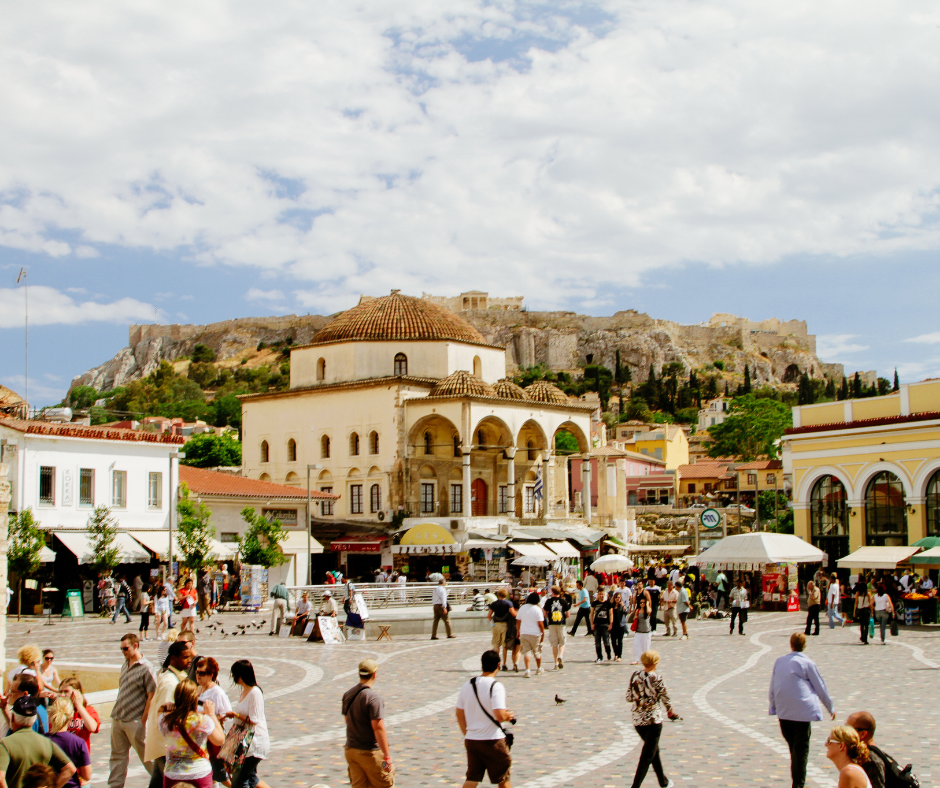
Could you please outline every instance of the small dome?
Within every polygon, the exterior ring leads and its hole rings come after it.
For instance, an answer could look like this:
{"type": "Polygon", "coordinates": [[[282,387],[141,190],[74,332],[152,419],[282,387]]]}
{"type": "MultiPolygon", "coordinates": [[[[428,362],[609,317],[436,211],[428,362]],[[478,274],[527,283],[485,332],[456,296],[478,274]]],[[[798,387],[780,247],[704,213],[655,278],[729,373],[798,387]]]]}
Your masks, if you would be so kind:
{"type": "Polygon", "coordinates": [[[429,397],[461,397],[468,396],[497,397],[494,387],[464,370],[460,370],[439,381],[430,392],[429,397]]]}
{"type": "Polygon", "coordinates": [[[524,389],[524,391],[530,400],[552,405],[569,405],[570,401],[563,391],[546,381],[536,381],[524,389]]]}
{"type": "Polygon", "coordinates": [[[524,389],[507,379],[500,379],[493,387],[497,397],[514,400],[528,400],[529,398],[524,389]]]}
{"type": "Polygon", "coordinates": [[[427,299],[404,296],[396,290],[389,295],[377,298],[363,297],[358,305],[340,314],[316,334],[311,345],[340,341],[451,340],[486,345],[485,339],[475,327],[448,309],[427,299]]]}

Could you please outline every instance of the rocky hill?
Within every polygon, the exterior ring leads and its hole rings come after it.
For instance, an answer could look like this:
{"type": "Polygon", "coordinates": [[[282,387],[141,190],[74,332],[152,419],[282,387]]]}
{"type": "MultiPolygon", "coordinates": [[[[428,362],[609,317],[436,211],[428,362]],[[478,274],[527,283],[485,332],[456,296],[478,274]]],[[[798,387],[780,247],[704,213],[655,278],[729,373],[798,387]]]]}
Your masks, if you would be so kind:
{"type": "MultiPolygon", "coordinates": [[[[815,354],[815,336],[806,333],[805,323],[770,321],[754,323],[732,316],[716,316],[706,325],[685,325],[657,319],[629,309],[607,317],[584,316],[571,312],[539,312],[480,309],[461,311],[460,315],[475,325],[490,343],[507,349],[507,375],[513,374],[518,368],[543,364],[552,370],[575,374],[587,364],[601,364],[613,370],[618,349],[622,366],[629,367],[634,382],[646,381],[651,364],[657,371],[670,362],[679,362],[687,371],[718,363],[728,381],[741,380],[745,364],[750,367],[753,385],[790,386],[805,372],[812,378],[834,377],[839,384],[844,373],[841,365],[823,364],[815,354]]],[[[128,344],[114,358],[73,379],[72,386],[87,385],[104,392],[151,374],[163,360],[174,362],[191,354],[197,343],[214,349],[220,364],[256,366],[270,361],[269,354],[258,346],[308,343],[333,316],[291,316],[237,319],[206,325],[131,325],[128,344]]]]}

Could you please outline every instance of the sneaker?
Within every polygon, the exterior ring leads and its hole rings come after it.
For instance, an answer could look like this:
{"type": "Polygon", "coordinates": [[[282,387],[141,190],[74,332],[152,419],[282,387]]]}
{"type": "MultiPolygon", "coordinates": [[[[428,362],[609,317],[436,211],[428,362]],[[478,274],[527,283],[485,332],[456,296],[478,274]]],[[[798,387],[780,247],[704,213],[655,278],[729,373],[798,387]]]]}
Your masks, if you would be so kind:
{"type": "Polygon", "coordinates": [[[558,660],[558,669],[562,669],[564,668],[564,664],[562,659],[560,657],[558,660]]]}
{"type": "Polygon", "coordinates": [[[527,669],[524,674],[524,678],[531,678],[530,670],[527,669]]]}
{"type": "Polygon", "coordinates": [[[673,780],[669,779],[668,783],[666,785],[661,787],[662,788],[674,788],[674,784],[673,780]]]}
{"type": "Polygon", "coordinates": [[[516,673],[520,672],[519,671],[518,665],[514,663],[513,667],[513,671],[516,673]]]}
{"type": "Polygon", "coordinates": [[[688,640],[689,638],[688,634],[685,634],[679,639],[684,640],[688,640]]]}
{"type": "Polygon", "coordinates": [[[742,636],[744,636],[745,633],[741,632],[737,633],[742,636]]]}
{"type": "Polygon", "coordinates": [[[598,658],[594,660],[595,664],[601,664],[603,660],[600,658],[598,658]]]}
{"type": "Polygon", "coordinates": [[[539,667],[536,672],[536,675],[540,675],[544,674],[544,669],[545,668],[539,667]]]}
{"type": "Polygon", "coordinates": [[[507,665],[503,665],[502,667],[502,671],[508,671],[508,667],[507,665]]]}

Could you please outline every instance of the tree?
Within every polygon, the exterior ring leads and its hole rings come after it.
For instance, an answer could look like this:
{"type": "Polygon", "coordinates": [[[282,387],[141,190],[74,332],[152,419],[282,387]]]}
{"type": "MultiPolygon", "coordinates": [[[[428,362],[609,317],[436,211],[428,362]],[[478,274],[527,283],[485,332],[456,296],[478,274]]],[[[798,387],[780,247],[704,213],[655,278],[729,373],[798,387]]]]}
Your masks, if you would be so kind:
{"type": "Polygon", "coordinates": [[[240,429],[242,421],[242,408],[240,400],[233,394],[227,394],[215,399],[210,406],[213,412],[213,425],[218,427],[227,426],[231,426],[240,429]]]}
{"type": "Polygon", "coordinates": [[[107,571],[112,571],[119,565],[121,556],[119,548],[114,544],[118,530],[118,525],[109,507],[101,506],[96,507],[88,519],[86,527],[92,550],[92,569],[97,574],[107,571]]]}
{"type": "Polygon", "coordinates": [[[708,449],[710,457],[736,457],[745,463],[764,455],[774,459],[778,456],[777,442],[792,424],[791,409],[781,402],[771,399],[757,398],[752,395],[745,395],[734,399],[723,423],[708,427],[712,442],[708,449]]]}
{"type": "Polygon", "coordinates": [[[825,391],[825,397],[831,401],[836,399],[836,390],[835,383],[833,378],[827,378],[827,381],[825,391]]]}
{"type": "Polygon", "coordinates": [[[98,391],[93,386],[82,385],[71,389],[68,395],[68,405],[73,408],[81,410],[89,408],[99,397],[98,391]]]}
{"type": "Polygon", "coordinates": [[[852,398],[862,398],[862,384],[859,372],[857,370],[854,375],[852,386],[852,398]]]}
{"type": "Polygon", "coordinates": [[[193,363],[204,362],[213,362],[216,358],[216,353],[210,348],[204,344],[199,343],[195,345],[191,360],[193,363]]]}
{"type": "Polygon", "coordinates": [[[896,367],[894,371],[893,386],[892,391],[894,392],[899,391],[900,385],[897,369],[896,367]]]}
{"type": "Polygon", "coordinates": [[[748,365],[746,363],[744,373],[744,379],[742,389],[742,394],[746,395],[751,393],[751,377],[748,365]]]}
{"type": "Polygon", "coordinates": [[[289,560],[278,545],[283,541],[287,539],[289,535],[282,527],[280,521],[275,518],[269,519],[257,513],[253,507],[245,507],[241,513],[243,520],[248,524],[248,528],[239,540],[239,551],[242,562],[251,565],[258,565],[268,568],[281,565],[289,560]]]}
{"type": "Polygon", "coordinates": [[[212,541],[216,534],[216,529],[210,523],[211,513],[207,505],[190,500],[189,487],[184,483],[180,485],[181,497],[177,505],[178,521],[178,529],[177,538],[183,565],[195,571],[201,570],[217,559],[212,550],[212,541]]]}
{"type": "Polygon", "coordinates": [[[555,437],[555,454],[567,455],[580,453],[580,448],[577,439],[572,433],[562,430],[557,433],[555,437]]]}
{"type": "Polygon", "coordinates": [[[183,450],[186,456],[182,463],[188,466],[204,468],[241,466],[242,462],[242,445],[228,433],[218,435],[211,433],[203,433],[194,436],[184,445],[183,450]]]}
{"type": "Polygon", "coordinates": [[[193,361],[190,365],[188,370],[187,377],[198,385],[203,389],[207,388],[216,380],[217,372],[214,364],[210,362],[199,362],[193,361]]]}
{"type": "Polygon", "coordinates": [[[849,397],[849,393],[848,382],[847,378],[843,376],[841,384],[839,391],[838,400],[841,401],[847,400],[849,397]]]}
{"type": "Polygon", "coordinates": [[[17,621],[21,618],[23,580],[34,575],[41,565],[40,555],[45,543],[44,532],[38,527],[39,523],[34,519],[31,508],[27,507],[16,517],[10,516],[8,536],[7,558],[9,571],[17,576],[18,598],[17,621]]]}
{"type": "Polygon", "coordinates": [[[804,372],[800,375],[798,390],[798,405],[805,405],[814,404],[816,400],[814,386],[806,372],[804,372]]]}

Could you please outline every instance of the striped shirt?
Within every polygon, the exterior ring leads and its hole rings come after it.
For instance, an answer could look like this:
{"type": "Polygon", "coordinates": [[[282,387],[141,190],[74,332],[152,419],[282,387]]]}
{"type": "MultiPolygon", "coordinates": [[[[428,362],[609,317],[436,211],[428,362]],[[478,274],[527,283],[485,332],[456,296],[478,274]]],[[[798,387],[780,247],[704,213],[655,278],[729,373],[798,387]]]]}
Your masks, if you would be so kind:
{"type": "Polygon", "coordinates": [[[118,695],[111,714],[112,719],[128,722],[141,720],[148,703],[148,694],[154,693],[156,686],[153,665],[146,659],[142,657],[139,661],[133,664],[125,661],[120,674],[118,695]]]}

